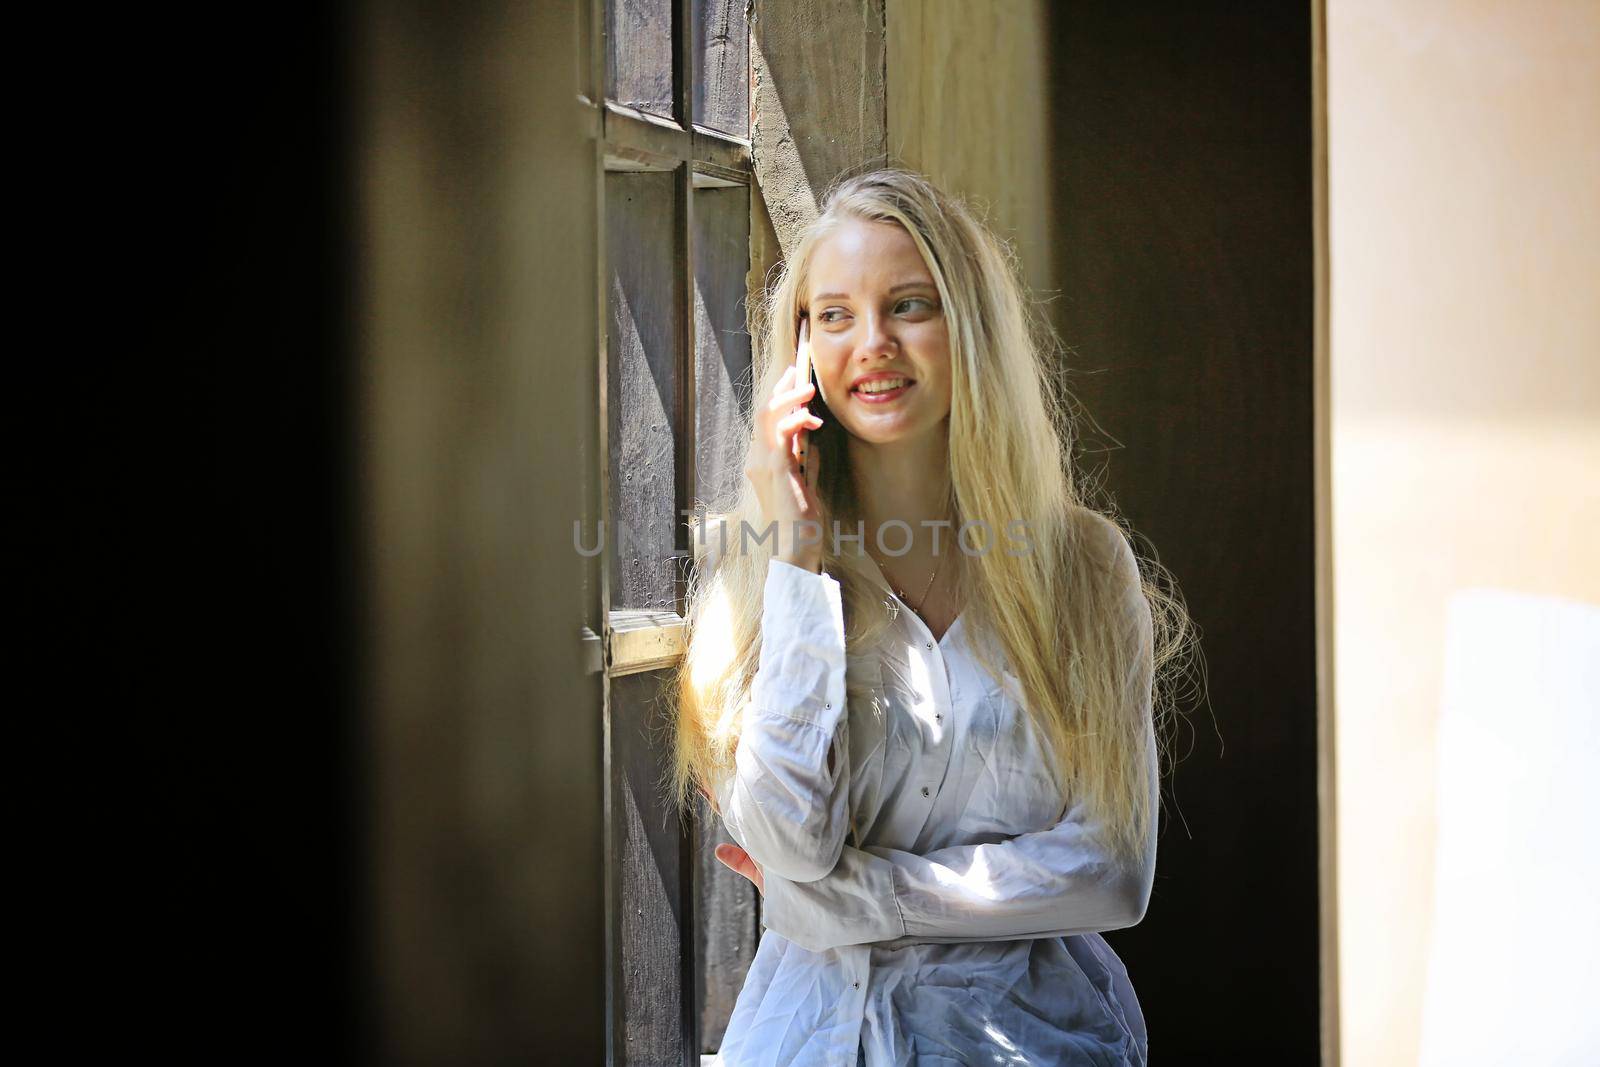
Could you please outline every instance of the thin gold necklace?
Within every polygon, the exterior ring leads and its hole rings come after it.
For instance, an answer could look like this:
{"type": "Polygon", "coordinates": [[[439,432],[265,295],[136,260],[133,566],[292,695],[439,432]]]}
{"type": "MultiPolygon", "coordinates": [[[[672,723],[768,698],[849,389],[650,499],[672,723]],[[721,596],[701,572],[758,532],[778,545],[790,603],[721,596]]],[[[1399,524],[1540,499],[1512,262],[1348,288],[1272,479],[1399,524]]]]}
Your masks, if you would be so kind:
{"type": "MultiPolygon", "coordinates": [[[[935,569],[918,603],[913,606],[903,590],[895,586],[891,580],[891,586],[898,597],[912,607],[913,611],[920,615],[923,606],[942,568],[943,556],[940,556],[935,569]]],[[[888,578],[888,572],[879,562],[879,570],[888,578]]]]}

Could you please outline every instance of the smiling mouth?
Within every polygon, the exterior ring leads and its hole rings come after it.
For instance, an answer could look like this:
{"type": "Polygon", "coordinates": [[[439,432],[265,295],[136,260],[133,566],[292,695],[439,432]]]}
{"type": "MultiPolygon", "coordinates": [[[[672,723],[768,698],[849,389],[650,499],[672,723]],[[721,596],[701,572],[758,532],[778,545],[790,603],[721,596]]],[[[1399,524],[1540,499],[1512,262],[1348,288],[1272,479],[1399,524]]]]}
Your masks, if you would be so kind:
{"type": "Polygon", "coordinates": [[[878,404],[889,402],[905,394],[915,383],[912,379],[902,377],[877,379],[865,382],[852,389],[851,395],[864,402],[878,404]]]}

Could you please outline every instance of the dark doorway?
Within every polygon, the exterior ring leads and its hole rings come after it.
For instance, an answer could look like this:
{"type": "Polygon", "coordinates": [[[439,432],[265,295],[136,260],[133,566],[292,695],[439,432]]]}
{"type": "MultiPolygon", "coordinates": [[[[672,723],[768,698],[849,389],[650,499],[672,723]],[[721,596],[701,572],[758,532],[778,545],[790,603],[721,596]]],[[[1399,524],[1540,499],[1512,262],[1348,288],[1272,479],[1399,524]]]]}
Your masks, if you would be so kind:
{"type": "Polygon", "coordinates": [[[1319,1056],[1319,910],[1313,464],[1313,111],[1311,5],[1053,5],[1051,94],[1059,299],[1051,306],[1069,354],[1074,390],[1104,431],[1087,463],[1108,465],[1108,484],[1135,530],[1147,536],[1180,585],[1202,634],[1211,703],[1193,711],[1175,738],[1178,769],[1164,791],[1158,872],[1149,912],[1140,926],[1107,936],[1127,964],[1142,1001],[1156,1062],[1239,1061],[1310,1064],[1319,1056]]]}

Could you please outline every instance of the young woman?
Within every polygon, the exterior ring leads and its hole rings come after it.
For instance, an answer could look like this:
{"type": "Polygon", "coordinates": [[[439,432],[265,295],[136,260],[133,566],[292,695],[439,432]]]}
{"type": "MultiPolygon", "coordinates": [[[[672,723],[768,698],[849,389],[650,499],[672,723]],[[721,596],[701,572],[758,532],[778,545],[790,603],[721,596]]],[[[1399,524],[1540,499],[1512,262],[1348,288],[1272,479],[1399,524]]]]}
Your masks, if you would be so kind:
{"type": "Polygon", "coordinates": [[[883,170],[842,182],[792,253],[764,308],[746,480],[740,497],[696,529],[701,555],[690,597],[689,645],[678,683],[676,786],[706,793],[734,841],[717,855],[762,890],[765,931],[727,1029],[719,1060],[726,1065],[1145,1064],[1146,1026],[1123,964],[1098,933],[1139,923],[1147,909],[1155,867],[1159,773],[1154,682],[1189,630],[1180,602],[1144,578],[1120,526],[1085,504],[1071,468],[1068,399],[1052,349],[1030,312],[1004,247],[959,203],[910,172],[883,170]]]}

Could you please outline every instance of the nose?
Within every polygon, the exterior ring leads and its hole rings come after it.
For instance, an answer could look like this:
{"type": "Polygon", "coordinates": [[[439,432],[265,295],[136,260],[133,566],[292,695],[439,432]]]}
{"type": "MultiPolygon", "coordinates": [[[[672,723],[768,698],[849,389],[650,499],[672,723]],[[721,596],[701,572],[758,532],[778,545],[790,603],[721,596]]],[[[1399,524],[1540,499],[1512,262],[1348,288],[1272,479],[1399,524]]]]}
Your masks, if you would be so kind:
{"type": "Polygon", "coordinates": [[[893,328],[893,320],[875,310],[868,310],[861,319],[862,327],[855,355],[858,362],[869,362],[875,358],[895,356],[898,349],[898,341],[893,328]]]}

